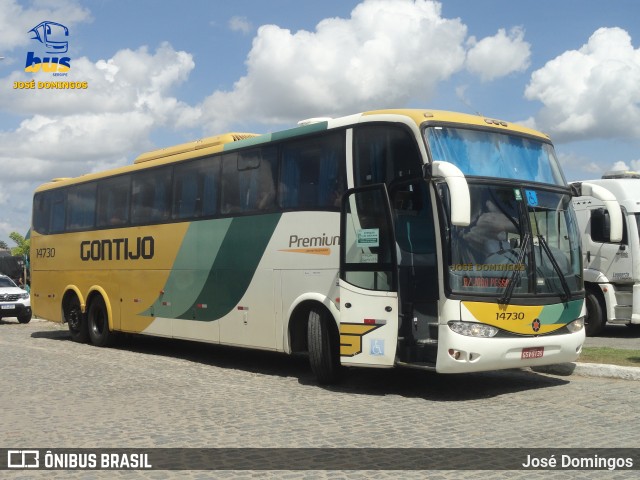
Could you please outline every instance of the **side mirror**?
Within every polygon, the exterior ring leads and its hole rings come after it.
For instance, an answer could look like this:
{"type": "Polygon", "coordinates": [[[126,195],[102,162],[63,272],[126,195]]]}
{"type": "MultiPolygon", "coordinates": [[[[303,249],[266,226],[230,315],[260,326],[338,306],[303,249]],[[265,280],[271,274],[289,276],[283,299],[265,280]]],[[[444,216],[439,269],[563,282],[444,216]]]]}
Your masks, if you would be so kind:
{"type": "Polygon", "coordinates": [[[609,214],[610,242],[615,243],[622,241],[623,231],[623,223],[621,208],[614,195],[604,187],[586,182],[576,182],[571,184],[572,192],[575,196],[591,196],[603,202],[605,207],[609,214]]]}

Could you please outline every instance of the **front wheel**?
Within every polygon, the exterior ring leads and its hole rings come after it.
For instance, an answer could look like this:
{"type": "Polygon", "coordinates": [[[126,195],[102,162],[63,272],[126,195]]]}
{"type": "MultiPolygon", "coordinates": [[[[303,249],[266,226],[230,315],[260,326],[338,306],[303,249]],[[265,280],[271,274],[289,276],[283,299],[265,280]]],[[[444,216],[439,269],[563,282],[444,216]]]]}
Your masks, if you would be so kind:
{"type": "Polygon", "coordinates": [[[308,325],[308,341],[309,357],[311,368],[320,384],[331,384],[337,382],[340,377],[341,369],[339,355],[339,337],[336,330],[331,328],[330,319],[325,311],[312,309],[309,314],[308,325]]]}
{"type": "Polygon", "coordinates": [[[17,318],[20,324],[25,324],[30,322],[32,318],[32,314],[30,313],[27,314],[18,316],[17,318]]]}
{"type": "Polygon", "coordinates": [[[587,314],[585,320],[585,330],[586,336],[591,337],[596,336],[602,332],[605,323],[604,308],[601,298],[593,290],[586,290],[585,301],[587,314]]]}
{"type": "Polygon", "coordinates": [[[109,331],[108,314],[104,300],[101,296],[97,296],[91,303],[87,314],[89,338],[94,345],[100,347],[106,347],[111,345],[115,339],[115,332],[109,331]]]}

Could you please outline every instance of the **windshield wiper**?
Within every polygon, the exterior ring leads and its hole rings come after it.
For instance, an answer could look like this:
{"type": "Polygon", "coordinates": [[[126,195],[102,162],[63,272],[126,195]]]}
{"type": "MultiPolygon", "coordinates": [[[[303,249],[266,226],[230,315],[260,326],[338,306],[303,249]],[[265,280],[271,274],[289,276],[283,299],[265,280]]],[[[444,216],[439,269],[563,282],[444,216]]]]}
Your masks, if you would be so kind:
{"type": "Polygon", "coordinates": [[[517,266],[522,265],[524,260],[529,242],[531,237],[528,232],[524,237],[521,246],[521,250],[515,263],[516,267],[513,271],[510,278],[509,282],[502,296],[499,298],[497,300],[499,304],[508,304],[510,300],[517,281],[518,281],[521,275],[522,271],[521,269],[517,268],[517,266]]]}
{"type": "Polygon", "coordinates": [[[570,299],[571,293],[570,289],[566,280],[555,258],[550,249],[546,240],[543,235],[537,235],[540,244],[547,255],[554,269],[557,274],[563,289],[565,295],[561,294],[561,299],[566,302],[570,299]]]}

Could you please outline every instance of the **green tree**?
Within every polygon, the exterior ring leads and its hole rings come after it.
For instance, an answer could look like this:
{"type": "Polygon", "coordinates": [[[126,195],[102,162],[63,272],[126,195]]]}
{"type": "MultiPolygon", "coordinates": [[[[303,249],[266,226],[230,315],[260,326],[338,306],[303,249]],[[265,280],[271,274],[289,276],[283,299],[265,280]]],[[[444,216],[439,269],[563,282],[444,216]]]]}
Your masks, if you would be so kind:
{"type": "Polygon", "coordinates": [[[11,249],[11,255],[16,256],[28,257],[30,250],[30,240],[26,240],[22,235],[16,232],[10,232],[9,238],[15,242],[17,246],[11,249]]]}
{"type": "Polygon", "coordinates": [[[6,242],[2,240],[0,240],[0,250],[8,250],[9,248],[6,242]]]}

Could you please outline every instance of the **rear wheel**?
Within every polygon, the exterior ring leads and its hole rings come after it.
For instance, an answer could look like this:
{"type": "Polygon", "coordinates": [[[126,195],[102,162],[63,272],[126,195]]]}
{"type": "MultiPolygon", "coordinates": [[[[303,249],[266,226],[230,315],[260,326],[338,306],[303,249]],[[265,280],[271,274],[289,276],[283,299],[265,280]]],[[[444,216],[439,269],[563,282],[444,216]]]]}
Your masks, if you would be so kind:
{"type": "Polygon", "coordinates": [[[104,300],[101,296],[97,296],[92,300],[87,314],[89,338],[95,346],[106,347],[112,344],[115,339],[115,333],[109,330],[108,317],[108,312],[104,300]]]}
{"type": "Polygon", "coordinates": [[[86,318],[83,313],[78,299],[75,297],[65,302],[63,309],[64,314],[72,340],[79,343],[86,343],[89,338],[87,322],[86,318]]]}
{"type": "Polygon", "coordinates": [[[585,320],[585,334],[590,337],[599,335],[603,330],[605,322],[604,311],[605,311],[602,299],[597,293],[590,289],[587,289],[585,297],[585,302],[587,314],[585,320]]]}
{"type": "Polygon", "coordinates": [[[309,314],[308,325],[308,344],[310,365],[317,379],[320,384],[329,384],[334,383],[339,380],[341,371],[339,356],[339,337],[336,329],[331,326],[329,315],[320,309],[312,309],[309,314]]]}

